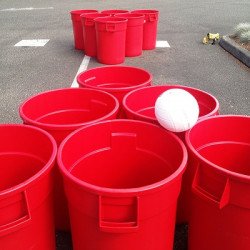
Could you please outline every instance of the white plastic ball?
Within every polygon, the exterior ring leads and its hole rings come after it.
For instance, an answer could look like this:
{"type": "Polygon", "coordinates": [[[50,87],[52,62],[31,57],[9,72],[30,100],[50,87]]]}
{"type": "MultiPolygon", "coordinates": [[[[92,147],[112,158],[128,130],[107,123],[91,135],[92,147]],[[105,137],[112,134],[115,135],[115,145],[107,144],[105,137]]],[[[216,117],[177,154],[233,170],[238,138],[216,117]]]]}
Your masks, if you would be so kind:
{"type": "Polygon", "coordinates": [[[164,92],[157,98],[155,105],[155,115],[159,123],[166,129],[173,132],[182,132],[187,130],[193,127],[197,121],[199,116],[199,108],[197,100],[188,92],[182,89],[174,88],[176,89],[171,89],[164,92]]]}

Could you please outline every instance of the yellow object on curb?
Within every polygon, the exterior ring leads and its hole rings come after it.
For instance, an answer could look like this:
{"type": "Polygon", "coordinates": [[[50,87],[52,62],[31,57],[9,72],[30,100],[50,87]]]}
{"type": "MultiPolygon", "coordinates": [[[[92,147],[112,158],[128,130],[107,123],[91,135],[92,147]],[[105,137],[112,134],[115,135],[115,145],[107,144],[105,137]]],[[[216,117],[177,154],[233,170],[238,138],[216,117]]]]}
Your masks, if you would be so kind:
{"type": "Polygon", "coordinates": [[[204,37],[202,42],[204,43],[202,44],[210,44],[210,41],[213,46],[217,40],[218,41],[220,37],[219,33],[214,34],[212,33],[206,33],[208,34],[204,37]]]}

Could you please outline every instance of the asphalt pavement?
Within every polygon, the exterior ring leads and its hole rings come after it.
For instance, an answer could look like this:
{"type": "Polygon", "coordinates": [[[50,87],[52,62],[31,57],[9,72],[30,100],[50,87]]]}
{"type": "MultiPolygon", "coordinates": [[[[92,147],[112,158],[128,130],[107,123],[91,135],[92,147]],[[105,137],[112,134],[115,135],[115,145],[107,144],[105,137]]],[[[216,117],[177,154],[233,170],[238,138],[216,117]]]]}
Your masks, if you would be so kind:
{"type": "MultiPolygon", "coordinates": [[[[18,107],[25,99],[40,92],[57,88],[70,87],[84,56],[83,52],[74,49],[72,27],[69,11],[75,9],[96,9],[100,10],[107,9],[158,9],[160,13],[158,32],[158,40],[167,40],[171,48],[157,48],[152,51],[144,51],[142,56],[131,58],[126,58],[124,64],[144,68],[153,73],[153,84],[176,84],[185,85],[201,89],[215,95],[220,102],[220,114],[227,114],[250,115],[250,70],[244,65],[218,45],[205,45],[201,43],[203,37],[209,32],[224,35],[230,34],[234,26],[241,22],[249,21],[250,5],[249,0],[242,0],[238,1],[232,0],[191,0],[187,1],[175,0],[153,0],[147,1],[143,0],[131,1],[111,0],[107,1],[101,0],[76,0],[72,1],[56,0],[0,0],[0,21],[1,25],[0,34],[0,123],[21,123],[18,113],[18,107]],[[44,47],[14,47],[16,43],[25,39],[50,39],[44,47]],[[25,9],[31,7],[35,9],[25,9]]],[[[93,58],[89,62],[88,68],[103,66],[93,58]]],[[[185,245],[179,246],[178,250],[185,250],[185,245]]]]}

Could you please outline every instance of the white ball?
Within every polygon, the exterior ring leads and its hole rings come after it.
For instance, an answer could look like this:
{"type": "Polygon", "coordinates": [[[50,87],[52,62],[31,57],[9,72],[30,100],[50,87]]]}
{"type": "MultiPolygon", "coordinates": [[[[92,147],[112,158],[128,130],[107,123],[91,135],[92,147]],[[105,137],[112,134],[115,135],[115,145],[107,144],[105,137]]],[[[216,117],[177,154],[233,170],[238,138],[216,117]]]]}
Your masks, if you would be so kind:
{"type": "Polygon", "coordinates": [[[155,114],[158,121],[163,127],[170,131],[175,132],[182,132],[187,130],[194,126],[198,119],[199,115],[199,108],[197,100],[188,92],[182,89],[175,88],[177,89],[171,89],[164,92],[157,98],[155,105],[155,114]]]}

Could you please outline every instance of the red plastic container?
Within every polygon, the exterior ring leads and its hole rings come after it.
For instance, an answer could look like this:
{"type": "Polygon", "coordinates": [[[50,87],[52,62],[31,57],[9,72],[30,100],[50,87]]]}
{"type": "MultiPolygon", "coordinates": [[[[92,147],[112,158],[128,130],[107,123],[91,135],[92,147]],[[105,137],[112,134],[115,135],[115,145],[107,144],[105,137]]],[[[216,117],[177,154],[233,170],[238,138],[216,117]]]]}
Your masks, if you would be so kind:
{"type": "Polygon", "coordinates": [[[101,11],[101,13],[110,14],[108,15],[115,16],[117,14],[125,13],[129,13],[129,11],[128,10],[114,9],[108,9],[110,10],[105,10],[101,11]]]}
{"type": "Polygon", "coordinates": [[[128,20],[124,18],[114,17],[101,17],[95,19],[96,38],[97,44],[97,58],[100,63],[107,64],[119,64],[124,62],[125,58],[125,44],[126,36],[127,22],[128,20]]]}
{"type": "Polygon", "coordinates": [[[180,189],[182,176],[187,160],[187,153],[184,145],[179,138],[156,125],[139,121],[125,120],[114,120],[94,124],[74,132],[63,141],[59,149],[58,163],[64,177],[64,183],[69,205],[72,229],[73,245],[75,250],[90,249],[115,250],[128,250],[148,249],[161,250],[172,249],[175,223],[176,204],[180,189]]]}
{"type": "Polygon", "coordinates": [[[0,125],[0,166],[1,170],[0,181],[0,249],[5,250],[28,249],[45,250],[55,250],[55,238],[53,214],[53,202],[52,198],[53,180],[52,171],[57,151],[56,143],[52,137],[46,132],[40,129],[30,126],[5,124],[7,125],[0,125]]]}
{"type": "Polygon", "coordinates": [[[155,49],[156,45],[157,31],[158,21],[159,15],[159,11],[157,10],[148,10],[144,9],[146,10],[137,10],[131,11],[131,13],[135,13],[142,14],[145,16],[145,21],[143,31],[143,50],[150,50],[155,49]]]}
{"type": "MultiPolygon", "coordinates": [[[[170,89],[176,88],[180,88],[187,91],[195,97],[198,103],[200,112],[199,115],[199,119],[211,116],[218,115],[219,103],[215,97],[208,93],[204,91],[198,89],[185,86],[177,85],[164,85],[160,86],[151,86],[138,89],[134,90],[130,92],[124,97],[123,102],[123,108],[126,114],[127,118],[131,119],[140,120],[146,121],[152,123],[159,124],[155,116],[155,112],[154,108],[157,98],[164,92],[170,89]]],[[[192,177],[189,172],[189,165],[184,173],[181,194],[180,194],[177,212],[177,223],[187,223],[190,212],[190,203],[191,187],[192,177]]],[[[180,133],[176,133],[184,142],[185,132],[180,133]]]]}
{"type": "MultiPolygon", "coordinates": [[[[132,119],[145,121],[159,125],[155,115],[155,103],[158,97],[164,92],[170,89],[177,88],[183,89],[183,90],[187,91],[194,96],[198,103],[199,107],[199,119],[210,116],[218,115],[219,103],[217,99],[212,95],[202,90],[186,86],[178,85],[160,85],[156,86],[148,86],[141,88],[139,88],[127,93],[124,97],[122,103],[122,107],[126,114],[127,118],[132,119]]],[[[185,132],[175,133],[184,141],[185,132]]]]}
{"type": "Polygon", "coordinates": [[[110,16],[109,14],[99,13],[89,13],[87,14],[83,14],[80,16],[81,18],[83,30],[84,46],[85,53],[87,56],[96,57],[97,53],[96,36],[95,24],[94,19],[98,17],[105,17],[110,16]]]}
{"type": "Polygon", "coordinates": [[[81,14],[86,13],[96,13],[99,11],[97,10],[88,10],[84,9],[86,10],[73,10],[70,12],[71,16],[72,23],[73,27],[74,40],[75,48],[80,50],[84,50],[84,43],[82,27],[80,16],[81,14]]]}
{"type": "Polygon", "coordinates": [[[85,71],[81,73],[77,76],[77,81],[80,87],[84,87],[97,89],[108,92],[115,96],[119,101],[121,103],[125,95],[129,92],[138,88],[151,85],[152,83],[152,74],[144,69],[130,66],[107,66],[105,67],[101,67],[95,68],[85,71]]]}
{"type": "Polygon", "coordinates": [[[195,125],[186,135],[186,143],[190,153],[190,169],[193,173],[192,194],[192,210],[189,223],[189,249],[194,250],[222,250],[220,249],[233,250],[237,249],[244,250],[250,250],[250,233],[249,229],[250,221],[250,167],[250,117],[244,116],[218,116],[204,119],[195,125]]]}
{"type": "Polygon", "coordinates": [[[118,17],[122,17],[128,19],[126,34],[126,39],[125,56],[129,57],[133,57],[138,56],[142,54],[143,32],[144,16],[145,15],[133,13],[125,13],[123,14],[117,14],[114,16],[118,17]]]}
{"type": "MultiPolygon", "coordinates": [[[[20,107],[20,115],[24,122],[24,123],[39,127],[49,132],[55,139],[58,145],[59,145],[64,138],[73,131],[79,128],[99,121],[116,118],[119,107],[118,101],[110,94],[99,90],[89,89],[70,88],[68,89],[61,89],[44,92],[27,99],[20,107]]],[[[70,230],[66,199],[64,193],[62,179],[58,171],[55,176],[55,218],[56,228],[62,230],[70,230]]]]}

